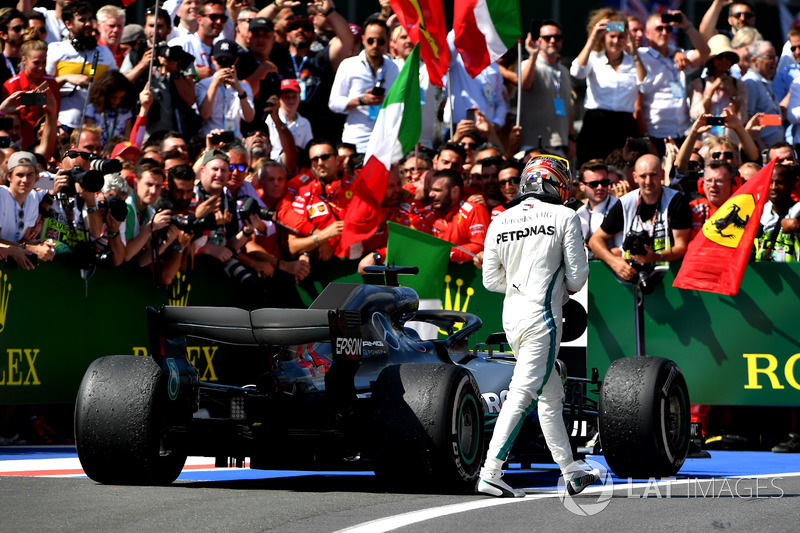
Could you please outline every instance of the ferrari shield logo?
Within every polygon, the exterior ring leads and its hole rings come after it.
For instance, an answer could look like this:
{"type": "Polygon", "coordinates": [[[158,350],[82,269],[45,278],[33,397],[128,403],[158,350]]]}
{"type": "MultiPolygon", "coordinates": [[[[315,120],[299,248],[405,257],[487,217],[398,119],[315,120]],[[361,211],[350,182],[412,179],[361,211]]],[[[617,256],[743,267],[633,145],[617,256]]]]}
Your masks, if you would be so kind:
{"type": "Polygon", "coordinates": [[[753,195],[747,194],[740,194],[731,198],[717,210],[715,214],[704,223],[702,231],[705,237],[715,243],[728,248],[736,248],[740,242],[746,226],[755,209],[755,199],[753,195]]]}

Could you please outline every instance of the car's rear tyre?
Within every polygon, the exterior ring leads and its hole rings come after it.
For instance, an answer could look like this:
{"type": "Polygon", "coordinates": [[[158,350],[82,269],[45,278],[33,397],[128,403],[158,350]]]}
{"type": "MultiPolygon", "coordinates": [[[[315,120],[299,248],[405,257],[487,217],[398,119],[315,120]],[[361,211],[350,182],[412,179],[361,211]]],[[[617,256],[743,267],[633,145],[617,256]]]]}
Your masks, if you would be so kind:
{"type": "Polygon", "coordinates": [[[690,407],[688,391],[685,380],[678,366],[670,360],[654,357],[632,357],[615,360],[606,373],[600,393],[599,406],[600,439],[605,458],[610,468],[617,476],[642,478],[671,476],[676,473],[683,464],[688,452],[690,440],[690,407]]]}
{"type": "Polygon", "coordinates": [[[392,365],[381,372],[375,385],[376,414],[378,425],[375,472],[385,484],[417,492],[430,490],[463,491],[472,488],[476,480],[484,449],[483,410],[478,385],[471,373],[462,367],[445,364],[420,364],[392,365]]]}
{"type": "Polygon", "coordinates": [[[171,449],[163,437],[167,416],[168,402],[167,381],[169,377],[151,357],[129,356],[110,356],[95,360],[87,370],[79,389],[75,410],[75,438],[78,456],[86,474],[97,482],[111,484],[167,484],[175,480],[181,472],[187,456],[177,449],[171,449]]]}

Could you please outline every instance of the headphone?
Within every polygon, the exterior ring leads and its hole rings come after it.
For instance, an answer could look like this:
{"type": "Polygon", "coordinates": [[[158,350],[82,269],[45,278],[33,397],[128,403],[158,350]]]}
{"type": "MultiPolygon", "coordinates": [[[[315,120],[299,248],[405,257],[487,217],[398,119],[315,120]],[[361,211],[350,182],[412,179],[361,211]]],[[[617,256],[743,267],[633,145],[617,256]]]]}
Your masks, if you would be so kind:
{"type": "Polygon", "coordinates": [[[322,182],[317,178],[313,183],[311,189],[311,193],[317,195],[321,195],[323,191],[326,195],[331,196],[335,194],[340,189],[342,184],[341,180],[335,180],[325,185],[323,190],[322,182]]]}
{"type": "Polygon", "coordinates": [[[90,37],[78,36],[71,40],[71,44],[75,50],[79,52],[96,50],[97,46],[97,41],[94,37],[90,37]]]}

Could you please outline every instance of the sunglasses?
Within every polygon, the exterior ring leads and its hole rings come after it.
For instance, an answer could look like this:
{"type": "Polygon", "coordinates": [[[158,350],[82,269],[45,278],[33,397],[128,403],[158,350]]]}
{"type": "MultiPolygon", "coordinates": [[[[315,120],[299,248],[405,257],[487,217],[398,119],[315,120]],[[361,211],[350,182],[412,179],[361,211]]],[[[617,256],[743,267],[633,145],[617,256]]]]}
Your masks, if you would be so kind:
{"type": "Polygon", "coordinates": [[[237,170],[241,172],[245,172],[248,168],[249,167],[245,164],[230,164],[229,167],[232,172],[237,170]]]}
{"type": "Polygon", "coordinates": [[[603,179],[601,180],[589,182],[584,181],[583,183],[587,186],[593,189],[597,188],[599,186],[606,187],[610,186],[611,182],[610,179],[603,179]]]}
{"type": "Polygon", "coordinates": [[[540,39],[547,41],[551,40],[556,42],[560,42],[563,38],[563,34],[552,34],[550,35],[540,35],[540,39]]]}
{"type": "Polygon", "coordinates": [[[466,143],[462,142],[461,145],[465,150],[473,150],[477,148],[478,144],[476,143],[466,143]]]}
{"type": "Polygon", "coordinates": [[[241,18],[237,21],[240,23],[247,23],[249,24],[253,19],[254,18],[241,18]]]}
{"type": "Polygon", "coordinates": [[[655,27],[655,31],[661,33],[661,32],[665,32],[669,34],[673,32],[673,27],[671,26],[664,25],[660,25],[655,27]]]}
{"type": "Polygon", "coordinates": [[[43,27],[39,27],[38,30],[40,34],[40,35],[44,35],[48,32],[47,31],[46,27],[42,26],[43,27]]]}
{"type": "Polygon", "coordinates": [[[795,52],[799,47],[800,49],[800,45],[795,45],[790,47],[791,52],[795,52]]]}
{"type": "Polygon", "coordinates": [[[732,160],[735,154],[731,151],[716,151],[718,152],[713,152],[711,155],[712,159],[718,160],[719,159],[723,158],[727,160],[732,160]]]}
{"type": "Polygon", "coordinates": [[[320,161],[324,162],[328,160],[335,155],[332,153],[326,153],[328,154],[323,154],[318,156],[312,157],[309,158],[312,163],[316,163],[320,161]]]}
{"type": "Polygon", "coordinates": [[[91,159],[92,155],[90,152],[74,150],[69,150],[64,154],[72,159],[80,157],[86,160],[91,159]]]}
{"type": "Polygon", "coordinates": [[[731,13],[731,16],[735,18],[742,18],[749,19],[753,17],[755,15],[751,12],[739,12],[737,13],[731,13]]]}
{"type": "Polygon", "coordinates": [[[224,23],[228,21],[228,16],[224,14],[206,14],[204,16],[210,19],[214,22],[220,22],[224,23]]]}
{"type": "Polygon", "coordinates": [[[19,33],[23,30],[24,26],[23,25],[20,25],[10,28],[13,32],[18,33],[19,33]]]}
{"type": "MultiPolygon", "coordinates": [[[[412,167],[413,168],[405,168],[401,169],[401,173],[404,174],[410,174],[412,173],[416,170],[412,167]]],[[[423,167],[419,167],[416,169],[420,172],[422,172],[428,170],[428,168],[423,167]]]]}
{"type": "Polygon", "coordinates": [[[690,170],[698,170],[702,168],[703,168],[701,162],[694,160],[690,160],[687,164],[687,168],[690,170]]]}
{"type": "Polygon", "coordinates": [[[498,181],[499,185],[501,188],[505,186],[515,185],[519,185],[521,182],[521,178],[519,177],[514,177],[504,180],[500,180],[498,181]]]}
{"type": "Polygon", "coordinates": [[[368,45],[372,45],[376,43],[376,41],[379,46],[383,46],[386,44],[386,40],[383,38],[376,38],[370,37],[366,39],[366,41],[368,45]]]}

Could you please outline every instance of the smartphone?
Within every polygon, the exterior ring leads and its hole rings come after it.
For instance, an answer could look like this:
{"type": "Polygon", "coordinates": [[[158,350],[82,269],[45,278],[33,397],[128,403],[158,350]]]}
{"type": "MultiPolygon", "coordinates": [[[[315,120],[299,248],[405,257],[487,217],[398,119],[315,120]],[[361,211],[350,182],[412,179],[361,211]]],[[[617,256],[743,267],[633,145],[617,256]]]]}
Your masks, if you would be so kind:
{"type": "Polygon", "coordinates": [[[725,125],[725,121],[724,117],[720,116],[713,116],[711,117],[707,117],[706,122],[707,125],[712,126],[723,126],[725,125]]]}
{"type": "Polygon", "coordinates": [[[606,30],[608,32],[625,32],[625,22],[619,21],[611,21],[607,23],[606,30]]]}
{"type": "Polygon", "coordinates": [[[641,155],[642,154],[649,153],[651,144],[649,137],[641,137],[639,138],[633,138],[628,141],[628,149],[633,152],[636,152],[641,155]]]}
{"type": "Polygon", "coordinates": [[[760,117],[760,126],[782,126],[782,115],[778,114],[765,114],[760,117]]]}
{"type": "Polygon", "coordinates": [[[9,131],[13,128],[13,119],[9,117],[0,117],[0,130],[9,131]]]}
{"type": "Polygon", "coordinates": [[[38,181],[34,184],[34,188],[45,190],[52,190],[54,185],[55,174],[46,171],[44,172],[40,172],[38,181]]]}
{"type": "Polygon", "coordinates": [[[382,96],[384,95],[386,91],[385,87],[379,87],[375,86],[377,87],[373,87],[372,92],[373,95],[378,96],[382,96]]]}
{"type": "Polygon", "coordinates": [[[0,136],[0,148],[6,148],[10,147],[11,143],[11,137],[7,136],[0,136]]]}
{"type": "Polygon", "coordinates": [[[539,39],[540,35],[540,30],[543,22],[539,19],[532,19],[530,25],[531,40],[535,40],[539,39]]]}
{"type": "Polygon", "coordinates": [[[42,93],[36,93],[28,92],[20,95],[21,105],[26,106],[42,106],[46,104],[46,95],[42,93]]]}
{"type": "Polygon", "coordinates": [[[666,13],[662,13],[661,15],[661,19],[662,23],[667,24],[671,22],[679,23],[681,22],[681,18],[680,14],[676,13],[674,14],[666,13]]]}
{"type": "Polygon", "coordinates": [[[230,131],[227,131],[211,136],[210,140],[212,144],[216,144],[220,143],[225,144],[233,142],[235,140],[234,133],[230,131]]]}
{"type": "Polygon", "coordinates": [[[470,108],[466,110],[466,120],[470,120],[474,122],[475,120],[475,110],[474,108],[470,108]]]}

